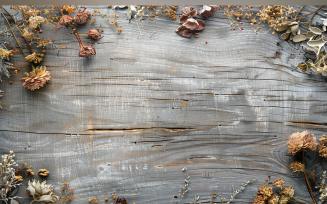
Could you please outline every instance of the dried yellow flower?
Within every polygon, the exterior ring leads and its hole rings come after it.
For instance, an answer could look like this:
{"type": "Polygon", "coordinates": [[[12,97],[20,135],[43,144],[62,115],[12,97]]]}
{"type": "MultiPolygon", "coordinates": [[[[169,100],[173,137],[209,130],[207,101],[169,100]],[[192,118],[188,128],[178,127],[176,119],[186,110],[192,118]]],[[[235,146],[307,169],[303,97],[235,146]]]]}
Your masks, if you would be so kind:
{"type": "Polygon", "coordinates": [[[10,54],[11,54],[11,51],[10,51],[0,48],[0,59],[8,59],[10,54]]]}
{"type": "Polygon", "coordinates": [[[260,187],[259,187],[258,191],[258,195],[263,195],[261,196],[265,199],[263,200],[266,200],[272,195],[273,191],[272,192],[272,187],[269,187],[265,185],[264,185],[260,187]]]}
{"type": "Polygon", "coordinates": [[[275,194],[271,195],[271,196],[268,200],[268,204],[278,204],[279,198],[279,196],[275,194]]]}
{"type": "Polygon", "coordinates": [[[72,7],[68,5],[64,5],[63,7],[63,11],[64,10],[70,14],[68,15],[70,15],[75,12],[76,8],[74,7],[72,7]]]}
{"type": "Polygon", "coordinates": [[[27,61],[32,62],[36,64],[41,62],[43,59],[44,54],[36,54],[36,52],[33,52],[35,53],[29,55],[26,57],[25,58],[27,61]]]}

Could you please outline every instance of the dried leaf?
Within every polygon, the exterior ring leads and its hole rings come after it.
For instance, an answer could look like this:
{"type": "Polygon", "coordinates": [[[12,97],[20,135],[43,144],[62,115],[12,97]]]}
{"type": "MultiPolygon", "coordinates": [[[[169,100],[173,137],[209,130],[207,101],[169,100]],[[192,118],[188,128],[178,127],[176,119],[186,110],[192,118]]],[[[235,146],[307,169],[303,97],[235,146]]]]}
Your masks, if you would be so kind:
{"type": "Polygon", "coordinates": [[[295,22],[286,21],[286,22],[281,23],[278,27],[277,25],[276,31],[284,31],[286,30],[291,26],[299,23],[295,22]]]}
{"type": "Polygon", "coordinates": [[[314,27],[310,27],[309,30],[315,34],[318,35],[322,34],[323,30],[322,32],[319,28],[314,27]]]}
{"type": "Polygon", "coordinates": [[[290,35],[290,40],[293,40],[294,36],[292,32],[290,35]]]}
{"type": "Polygon", "coordinates": [[[306,34],[298,34],[300,35],[296,35],[293,39],[294,42],[301,42],[307,39],[306,34]]]}
{"type": "Polygon", "coordinates": [[[324,46],[327,41],[325,41],[324,42],[323,37],[322,37],[317,40],[310,40],[307,42],[308,46],[313,47],[313,48],[316,47],[318,51],[317,53],[316,51],[317,56],[319,55],[320,49],[324,46]]]}
{"type": "Polygon", "coordinates": [[[13,199],[11,199],[11,204],[19,204],[19,202],[13,199]]]}
{"type": "Polygon", "coordinates": [[[294,36],[298,34],[299,29],[299,25],[297,24],[292,26],[291,25],[291,29],[292,33],[294,36]]]}
{"type": "Polygon", "coordinates": [[[314,32],[308,31],[307,32],[306,37],[309,38],[310,38],[316,35],[317,34],[312,33],[314,32]]]}
{"type": "Polygon", "coordinates": [[[281,36],[282,39],[285,40],[289,37],[290,33],[283,33],[281,36]]]}

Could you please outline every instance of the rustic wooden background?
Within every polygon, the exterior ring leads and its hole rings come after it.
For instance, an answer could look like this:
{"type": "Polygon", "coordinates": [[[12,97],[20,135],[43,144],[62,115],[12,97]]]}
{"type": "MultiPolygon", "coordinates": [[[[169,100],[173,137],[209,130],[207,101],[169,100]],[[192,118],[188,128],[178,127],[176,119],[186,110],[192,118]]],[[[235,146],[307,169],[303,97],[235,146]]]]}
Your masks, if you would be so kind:
{"type": "MultiPolygon", "coordinates": [[[[99,16],[94,24],[75,27],[81,32],[86,32],[91,28],[104,29],[103,38],[96,42],[80,34],[85,45],[93,44],[98,54],[87,59],[78,57],[78,44],[70,29],[62,28],[57,35],[47,24],[42,24],[43,33],[39,36],[57,40],[46,48],[47,52],[42,63],[51,73],[52,78],[45,87],[35,91],[25,89],[20,80],[30,68],[20,52],[11,59],[15,66],[22,69],[16,74],[12,73],[12,85],[4,76],[0,88],[4,93],[1,99],[0,120],[0,154],[8,153],[10,149],[15,151],[17,162],[26,161],[36,171],[43,167],[50,171],[47,181],[55,187],[56,193],[60,190],[62,181],[70,182],[75,198],[74,203],[88,203],[87,199],[95,197],[100,201],[114,193],[118,196],[127,198],[128,203],[169,203],[175,194],[179,197],[173,200],[178,202],[185,177],[181,169],[187,166],[191,180],[188,193],[181,203],[190,203],[194,196],[200,196],[199,202],[208,203],[213,192],[226,198],[230,198],[233,184],[236,188],[251,178],[259,179],[238,196],[232,203],[249,203],[255,198],[257,189],[269,175],[274,179],[281,178],[289,185],[295,187],[295,195],[311,200],[302,175],[292,174],[288,166],[294,159],[287,151],[286,140],[291,133],[309,130],[319,139],[327,130],[327,85],[325,77],[303,74],[296,66],[308,57],[297,43],[280,40],[280,34],[264,33],[269,29],[261,27],[260,35],[255,34],[248,20],[242,19],[244,31],[229,29],[230,25],[221,11],[216,12],[215,16],[205,20],[206,26],[199,38],[185,38],[174,33],[179,25],[178,21],[163,17],[144,21],[127,20],[126,9],[111,10],[106,6],[88,6],[89,10],[97,9],[104,13],[119,15],[118,22],[124,31],[119,35],[111,29],[106,19],[99,16]],[[54,45],[67,47],[57,52],[54,45]]],[[[319,176],[325,168],[326,161],[319,158],[315,152],[307,155],[308,170],[316,169],[319,176]]],[[[316,15],[314,25],[327,11],[326,5],[316,15]]],[[[19,48],[11,36],[2,35],[0,39],[12,43],[19,48]]],[[[314,11],[318,6],[309,6],[304,9],[303,14],[314,11]]],[[[0,17],[0,29],[6,27],[5,20],[0,17]]],[[[181,6],[177,13],[181,14],[181,6]]],[[[300,6],[294,6],[298,11],[300,6]]],[[[318,195],[318,189],[313,192],[318,195]]]]}

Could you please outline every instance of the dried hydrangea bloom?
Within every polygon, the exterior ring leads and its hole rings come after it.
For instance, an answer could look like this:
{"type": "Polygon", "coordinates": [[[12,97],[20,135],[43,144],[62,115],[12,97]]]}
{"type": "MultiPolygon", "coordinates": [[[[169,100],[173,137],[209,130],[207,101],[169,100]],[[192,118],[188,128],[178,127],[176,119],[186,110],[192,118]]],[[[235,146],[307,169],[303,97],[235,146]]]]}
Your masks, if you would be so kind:
{"type": "Polygon", "coordinates": [[[36,54],[36,52],[34,52],[34,53],[27,56],[25,58],[27,61],[32,62],[36,64],[41,62],[43,59],[44,54],[36,54]]]}
{"type": "Polygon", "coordinates": [[[279,198],[279,196],[275,194],[271,195],[271,196],[268,200],[268,204],[278,204],[279,198]]]}
{"type": "Polygon", "coordinates": [[[74,24],[76,24],[77,25],[86,23],[86,22],[91,15],[91,13],[84,8],[84,10],[78,12],[74,17],[74,24]]]}
{"type": "Polygon", "coordinates": [[[258,195],[261,195],[264,199],[265,200],[266,200],[272,195],[273,191],[272,192],[272,187],[269,187],[265,185],[264,185],[260,187],[259,187],[258,191],[258,195]]]}
{"type": "Polygon", "coordinates": [[[207,18],[213,16],[217,9],[217,7],[215,6],[211,6],[205,5],[199,10],[199,14],[202,16],[203,16],[207,18]]]}
{"type": "Polygon", "coordinates": [[[64,27],[60,26],[63,25],[67,27],[69,24],[73,23],[74,19],[74,17],[72,16],[67,15],[63,15],[61,19],[58,21],[57,28],[57,32],[58,34],[58,30],[64,27]]]}
{"type": "Polygon", "coordinates": [[[251,204],[265,204],[266,202],[264,198],[262,196],[258,195],[252,202],[251,204]]]}
{"type": "Polygon", "coordinates": [[[319,138],[319,146],[318,144],[319,152],[319,156],[324,157],[326,158],[327,156],[327,145],[326,147],[327,141],[327,135],[323,135],[321,138],[320,140],[319,138]]]}
{"type": "Polygon", "coordinates": [[[88,36],[93,39],[95,40],[99,40],[100,38],[99,37],[101,36],[101,32],[100,34],[99,29],[90,29],[88,32],[88,36]]]}
{"type": "Polygon", "coordinates": [[[192,18],[188,19],[187,19],[185,23],[184,23],[180,26],[178,28],[175,32],[184,37],[190,37],[193,33],[195,37],[199,37],[200,34],[198,33],[193,32],[196,31],[200,31],[204,29],[205,28],[205,24],[203,20],[196,20],[192,18]]]}
{"type": "Polygon", "coordinates": [[[288,197],[284,195],[283,195],[280,197],[279,204],[287,204],[290,198],[291,197],[288,197]]]}
{"type": "Polygon", "coordinates": [[[289,136],[289,140],[287,143],[289,151],[289,153],[291,153],[294,155],[299,152],[309,150],[315,150],[317,146],[316,141],[316,139],[313,134],[307,131],[303,131],[302,133],[296,132],[298,133],[294,133],[289,136]]]}
{"type": "Polygon", "coordinates": [[[282,186],[285,182],[280,178],[278,179],[276,179],[272,184],[272,186],[276,186],[282,188],[282,186]]]}
{"type": "Polygon", "coordinates": [[[284,195],[288,197],[293,197],[294,193],[294,188],[290,186],[288,186],[284,187],[281,191],[280,189],[279,194],[284,195]]]}
{"type": "Polygon", "coordinates": [[[39,88],[44,86],[50,79],[51,78],[50,73],[49,71],[46,71],[46,67],[38,67],[35,69],[32,65],[33,70],[29,73],[30,74],[26,73],[26,77],[22,78],[21,81],[24,81],[23,86],[26,87],[31,90],[39,89],[39,88]]]}
{"type": "Polygon", "coordinates": [[[97,55],[96,54],[95,48],[91,45],[87,46],[84,46],[79,49],[79,56],[82,57],[88,57],[93,55],[97,55]]]}
{"type": "Polygon", "coordinates": [[[36,16],[41,12],[40,10],[30,9],[29,7],[29,10],[24,12],[24,15],[25,17],[36,16]]]}
{"type": "Polygon", "coordinates": [[[33,32],[29,33],[28,28],[29,27],[27,27],[23,29],[23,35],[22,33],[23,38],[27,40],[33,38],[34,38],[34,33],[33,32]]]}
{"type": "Polygon", "coordinates": [[[187,19],[194,17],[197,15],[197,10],[195,9],[192,10],[192,9],[191,5],[190,7],[186,7],[182,9],[182,15],[180,16],[179,23],[185,23],[187,19]]]}
{"type": "Polygon", "coordinates": [[[29,26],[32,30],[36,29],[39,25],[45,21],[45,19],[41,16],[33,16],[29,18],[29,24],[30,22],[29,26]]]}
{"type": "Polygon", "coordinates": [[[70,15],[75,12],[76,8],[74,7],[72,7],[68,5],[64,5],[63,7],[63,11],[64,10],[70,14],[68,15],[70,15]]]}
{"type": "Polygon", "coordinates": [[[305,167],[302,163],[298,161],[293,161],[295,162],[291,163],[289,167],[290,167],[291,170],[292,168],[292,173],[297,172],[303,172],[305,171],[305,167]]]}

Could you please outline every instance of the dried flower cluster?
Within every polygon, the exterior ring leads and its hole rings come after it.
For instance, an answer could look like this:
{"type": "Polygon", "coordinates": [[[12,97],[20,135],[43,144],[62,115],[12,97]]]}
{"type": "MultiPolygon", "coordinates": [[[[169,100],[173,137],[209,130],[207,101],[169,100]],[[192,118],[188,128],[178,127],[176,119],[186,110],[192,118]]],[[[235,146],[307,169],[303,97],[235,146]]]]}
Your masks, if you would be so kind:
{"type": "Polygon", "coordinates": [[[310,150],[315,150],[317,145],[315,142],[316,142],[316,139],[313,134],[307,131],[304,131],[300,133],[299,132],[291,134],[289,137],[289,141],[287,143],[289,151],[289,153],[291,153],[294,155],[299,152],[310,150]]]}
{"type": "Polygon", "coordinates": [[[323,134],[325,135],[322,135],[321,139],[319,139],[319,146],[318,144],[319,152],[319,156],[326,158],[327,158],[327,135],[323,134]]]}
{"type": "Polygon", "coordinates": [[[59,197],[53,194],[53,188],[51,185],[47,185],[45,180],[41,184],[40,182],[33,179],[31,183],[31,181],[28,182],[28,186],[27,188],[32,196],[33,196],[33,201],[37,201],[45,203],[52,203],[57,202],[55,201],[59,199],[59,197]]]}
{"type": "Polygon", "coordinates": [[[304,164],[298,161],[294,161],[289,167],[290,167],[291,170],[292,168],[292,173],[296,172],[300,173],[298,172],[305,172],[305,168],[304,164]]]}
{"type": "Polygon", "coordinates": [[[193,33],[194,37],[199,37],[201,33],[197,33],[196,31],[200,31],[204,29],[205,28],[205,24],[203,20],[199,19],[199,20],[194,19],[193,16],[194,18],[197,14],[197,10],[196,9],[192,9],[192,7],[186,7],[182,9],[182,11],[183,15],[180,16],[179,23],[182,23],[182,25],[177,28],[176,33],[184,37],[190,37],[193,33]]]}
{"type": "Polygon", "coordinates": [[[8,70],[14,70],[13,64],[10,63],[6,61],[9,57],[11,53],[11,51],[9,51],[3,43],[0,43],[0,83],[2,80],[2,75],[4,75],[10,78],[10,74],[8,70]]]}
{"type": "Polygon", "coordinates": [[[61,192],[58,194],[61,194],[61,197],[59,199],[60,202],[64,204],[67,203],[72,202],[73,198],[74,200],[73,189],[70,189],[70,187],[69,183],[65,182],[63,184],[63,188],[61,192]]]}
{"type": "Polygon", "coordinates": [[[36,54],[36,52],[33,52],[35,53],[29,55],[26,57],[25,58],[28,62],[32,62],[36,64],[40,63],[43,59],[44,54],[36,54]]]}
{"type": "Polygon", "coordinates": [[[44,84],[50,80],[51,76],[49,71],[46,71],[46,67],[44,66],[34,68],[32,65],[33,70],[29,74],[25,72],[26,76],[20,80],[23,81],[23,86],[26,87],[31,90],[39,89],[39,88],[44,86],[44,84]]]}

